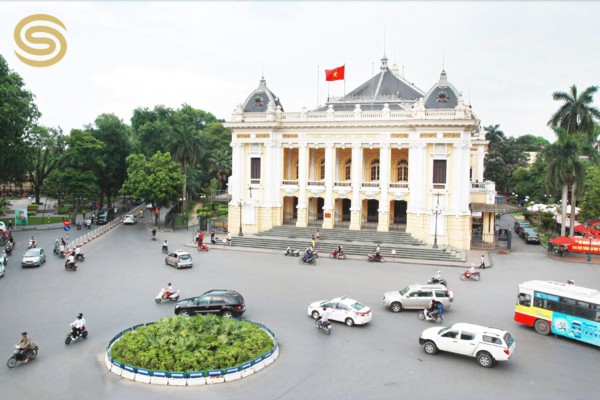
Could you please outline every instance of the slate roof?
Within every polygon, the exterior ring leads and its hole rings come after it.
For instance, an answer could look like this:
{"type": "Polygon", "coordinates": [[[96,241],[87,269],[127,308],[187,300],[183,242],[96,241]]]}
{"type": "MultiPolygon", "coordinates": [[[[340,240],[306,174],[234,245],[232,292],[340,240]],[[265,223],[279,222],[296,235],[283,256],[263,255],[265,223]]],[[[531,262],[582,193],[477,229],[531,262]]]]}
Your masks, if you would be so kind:
{"type": "Polygon", "coordinates": [[[433,86],[425,96],[424,105],[426,109],[453,109],[457,106],[460,93],[453,85],[448,82],[445,70],[442,70],[439,81],[433,86]]]}
{"type": "Polygon", "coordinates": [[[266,84],[266,80],[262,77],[259,84],[259,87],[252,92],[247,98],[243,104],[243,112],[266,112],[268,107],[269,103],[273,103],[273,107],[274,111],[279,105],[282,111],[284,111],[281,103],[279,99],[271,90],[267,88],[266,84]]]}

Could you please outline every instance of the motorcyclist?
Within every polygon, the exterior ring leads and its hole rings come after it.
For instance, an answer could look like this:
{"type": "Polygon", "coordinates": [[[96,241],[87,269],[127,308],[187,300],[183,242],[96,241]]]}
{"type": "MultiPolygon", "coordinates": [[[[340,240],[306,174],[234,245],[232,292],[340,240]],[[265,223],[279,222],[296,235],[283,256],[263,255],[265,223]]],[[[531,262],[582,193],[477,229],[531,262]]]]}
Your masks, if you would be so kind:
{"type": "Polygon", "coordinates": [[[55,241],[54,250],[54,254],[58,254],[59,248],[60,248],[60,244],[59,239],[56,239],[55,241]]]}
{"type": "Polygon", "coordinates": [[[340,245],[338,245],[338,247],[334,253],[335,257],[338,258],[344,254],[343,251],[343,247],[340,245]]]}
{"type": "Polygon", "coordinates": [[[318,317],[319,324],[321,327],[325,327],[329,325],[329,313],[326,307],[322,307],[322,312],[319,318],[318,317]]]}
{"type": "Polygon", "coordinates": [[[84,318],[82,313],[79,313],[75,321],[73,321],[70,325],[72,329],[72,336],[73,338],[77,338],[85,329],[86,322],[84,318]]]}
{"type": "Polygon", "coordinates": [[[166,239],[165,239],[163,244],[162,247],[162,251],[167,252],[168,252],[168,243],[166,239]]]}
{"type": "Polygon", "coordinates": [[[27,332],[22,332],[22,337],[20,341],[15,345],[15,348],[17,348],[19,356],[26,364],[29,360],[26,356],[26,352],[31,348],[33,343],[28,336],[27,332]]]}
{"type": "Polygon", "coordinates": [[[74,269],[75,265],[75,252],[71,252],[67,260],[67,264],[69,267],[74,269]]]}
{"type": "Polygon", "coordinates": [[[475,266],[473,262],[470,267],[467,271],[467,277],[470,277],[474,275],[475,273],[475,266]]]}
{"type": "Polygon", "coordinates": [[[36,240],[34,236],[32,234],[32,236],[29,242],[30,246],[30,248],[35,248],[36,246],[36,240]]]}
{"type": "Polygon", "coordinates": [[[172,295],[174,292],[174,288],[173,290],[172,284],[170,281],[167,286],[164,290],[163,299],[168,299],[170,295],[172,295]]]}
{"type": "Polygon", "coordinates": [[[381,258],[381,253],[380,255],[381,249],[380,251],[380,246],[378,243],[375,249],[375,259],[378,260],[381,258]]]}
{"type": "Polygon", "coordinates": [[[61,243],[59,247],[58,254],[58,255],[63,256],[65,253],[65,245],[61,243]]]}
{"type": "Polygon", "coordinates": [[[305,261],[307,262],[311,261],[314,256],[314,255],[312,247],[308,246],[306,250],[304,256],[305,261]]]}
{"type": "Polygon", "coordinates": [[[152,235],[151,237],[154,241],[156,238],[156,229],[152,229],[152,235]]]}
{"type": "Polygon", "coordinates": [[[80,245],[77,245],[75,251],[75,259],[77,260],[81,259],[79,258],[84,256],[84,255],[81,251],[80,245]]]}
{"type": "Polygon", "coordinates": [[[443,304],[439,301],[432,299],[430,306],[431,307],[428,307],[427,315],[432,319],[436,319],[438,315],[444,314],[443,313],[444,309],[443,308],[443,304]]]}

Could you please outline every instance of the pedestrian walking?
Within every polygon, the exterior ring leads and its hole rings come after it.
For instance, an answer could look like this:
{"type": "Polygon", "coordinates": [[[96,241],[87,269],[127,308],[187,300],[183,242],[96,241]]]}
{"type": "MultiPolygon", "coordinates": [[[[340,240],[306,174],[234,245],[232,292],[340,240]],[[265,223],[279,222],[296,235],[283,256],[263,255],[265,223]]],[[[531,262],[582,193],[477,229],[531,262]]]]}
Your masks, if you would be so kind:
{"type": "Polygon", "coordinates": [[[313,237],[311,241],[311,247],[314,248],[316,247],[316,241],[314,237],[314,234],[313,237]]]}
{"type": "Polygon", "coordinates": [[[479,268],[484,269],[486,268],[485,261],[485,255],[482,255],[481,258],[480,264],[479,268]]]}
{"type": "Polygon", "coordinates": [[[8,229],[11,230],[13,229],[13,224],[12,219],[11,217],[8,221],[8,229]]]}
{"type": "Polygon", "coordinates": [[[319,241],[320,239],[320,234],[319,229],[317,229],[316,234],[316,240],[319,241]]]}

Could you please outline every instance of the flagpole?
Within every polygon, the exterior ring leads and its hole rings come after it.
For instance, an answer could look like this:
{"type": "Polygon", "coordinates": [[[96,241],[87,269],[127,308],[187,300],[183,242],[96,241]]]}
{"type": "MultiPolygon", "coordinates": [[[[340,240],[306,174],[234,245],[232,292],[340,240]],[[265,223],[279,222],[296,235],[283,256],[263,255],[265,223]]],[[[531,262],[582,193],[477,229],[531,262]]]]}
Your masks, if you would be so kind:
{"type": "Polygon", "coordinates": [[[319,65],[317,65],[317,82],[316,80],[317,86],[317,96],[316,109],[318,109],[319,105],[319,65]]]}
{"type": "Polygon", "coordinates": [[[345,97],[345,80],[346,82],[345,75],[345,63],[344,65],[344,78],[343,82],[344,80],[344,83],[343,94],[344,92],[343,97],[345,97]]]}

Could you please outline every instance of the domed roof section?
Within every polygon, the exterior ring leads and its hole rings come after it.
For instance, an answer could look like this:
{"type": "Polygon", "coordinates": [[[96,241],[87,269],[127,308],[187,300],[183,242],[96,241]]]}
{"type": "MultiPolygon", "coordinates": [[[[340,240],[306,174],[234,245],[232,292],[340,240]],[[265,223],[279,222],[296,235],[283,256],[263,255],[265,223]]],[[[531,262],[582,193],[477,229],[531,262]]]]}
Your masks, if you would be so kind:
{"type": "Polygon", "coordinates": [[[262,76],[258,88],[253,91],[247,98],[243,105],[243,112],[266,112],[269,104],[272,104],[273,110],[280,106],[283,112],[283,107],[280,102],[278,97],[266,86],[266,80],[262,76]]]}
{"type": "Polygon", "coordinates": [[[424,105],[426,109],[454,109],[458,104],[458,100],[461,94],[456,89],[453,85],[448,82],[445,70],[442,70],[438,83],[433,86],[426,95],[424,99],[424,105]]]}

